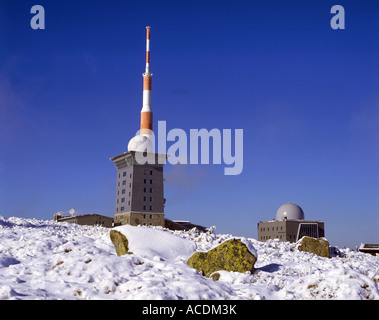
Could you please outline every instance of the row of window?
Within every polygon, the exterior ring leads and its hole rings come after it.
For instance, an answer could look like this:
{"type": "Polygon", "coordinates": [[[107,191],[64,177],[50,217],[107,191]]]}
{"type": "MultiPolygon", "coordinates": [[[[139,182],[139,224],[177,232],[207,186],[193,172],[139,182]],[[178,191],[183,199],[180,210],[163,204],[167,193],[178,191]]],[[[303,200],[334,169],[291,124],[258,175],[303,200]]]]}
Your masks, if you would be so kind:
{"type": "MultiPolygon", "coordinates": [[[[270,231],[270,227],[266,227],[268,228],[260,228],[261,233],[262,232],[266,231],[270,231]]],[[[279,231],[279,227],[276,227],[276,231],[279,231]]],[[[272,229],[273,232],[275,229],[275,227],[271,227],[272,229]]],[[[283,227],[280,227],[280,230],[283,230],[283,227]]]]}
{"type": "MultiPolygon", "coordinates": [[[[126,194],[126,189],[122,189],[121,191],[123,191],[121,193],[124,194],[126,194]]],[[[120,193],[120,189],[119,191],[118,189],[117,195],[121,194],[120,193]]],[[[129,190],[129,196],[131,196],[131,192],[129,190]]]]}
{"type": "MultiPolygon", "coordinates": [[[[122,183],[122,185],[126,185],[127,181],[125,180],[123,180],[122,183]]],[[[118,182],[118,186],[120,186],[120,182],[118,182]]],[[[131,183],[129,183],[129,187],[131,187],[131,183]]]]}
{"type": "MultiPolygon", "coordinates": [[[[153,207],[151,205],[149,206],[144,205],[143,208],[143,210],[147,211],[146,210],[152,211],[153,209],[153,207]],[[146,208],[148,207],[149,209],[146,208]]],[[[126,211],[125,210],[125,206],[121,206],[120,208],[120,212],[126,211]]],[[[119,208],[117,206],[116,208],[116,212],[119,212],[119,208]]],[[[130,201],[129,200],[128,205],[130,205],[130,201]]]]}
{"type": "MultiPolygon", "coordinates": [[[[143,198],[144,203],[145,202],[147,201],[147,197],[145,195],[143,198]]],[[[149,201],[151,202],[153,201],[153,197],[149,197],[149,201]]],[[[125,198],[121,198],[121,202],[125,202],[125,198]]],[[[119,203],[119,199],[117,199],[117,203],[119,203]]],[[[128,205],[130,205],[130,201],[128,201],[128,205]]]]}
{"type": "Polygon", "coordinates": [[[285,236],[284,235],[281,235],[277,236],[262,236],[261,235],[260,240],[265,240],[278,238],[281,239],[285,239],[285,236]]]}
{"type": "MultiPolygon", "coordinates": [[[[126,189],[122,189],[121,192],[121,194],[126,194],[126,189]]],[[[153,193],[153,188],[149,188],[149,192],[152,193],[153,193]]],[[[148,192],[147,191],[147,189],[148,188],[144,187],[144,193],[148,192]]],[[[117,195],[120,195],[120,190],[118,190],[117,193],[117,195]]],[[[129,197],[131,196],[131,192],[129,191],[128,195],[129,197]]],[[[151,199],[150,201],[152,201],[151,199]]]]}
{"type": "MultiPolygon", "coordinates": [[[[125,177],[126,177],[127,173],[126,171],[122,173],[122,176],[125,177]]],[[[144,170],[144,175],[147,175],[148,174],[148,170],[144,170]]],[[[151,175],[153,175],[153,171],[151,169],[149,173],[151,175]]],[[[121,174],[120,172],[118,176],[120,178],[121,178],[121,174]]],[[[130,174],[130,178],[132,178],[132,174],[130,174]]]]}
{"type": "MultiPolygon", "coordinates": [[[[121,198],[121,203],[125,202],[125,198],[121,198]]],[[[120,199],[117,199],[117,204],[118,204],[120,199]]],[[[128,202],[128,205],[130,205],[130,199],[128,202]]]]}
{"type": "Polygon", "coordinates": [[[292,240],[296,239],[296,235],[286,235],[288,236],[282,235],[279,235],[275,236],[260,236],[260,240],[277,239],[283,239],[281,240],[288,238],[288,240],[292,240]]]}
{"type": "MultiPolygon", "coordinates": [[[[123,186],[126,185],[127,181],[125,180],[123,180],[122,183],[123,186]]],[[[147,179],[144,179],[144,184],[148,183],[147,182],[147,179]]],[[[153,184],[152,179],[149,180],[150,184],[153,184]]],[[[118,188],[120,186],[120,182],[118,182],[118,188]]],[[[131,188],[131,183],[129,183],[129,188],[131,188]]]]}
{"type": "MultiPolygon", "coordinates": [[[[146,215],[148,214],[143,214],[143,219],[147,219],[147,217],[148,215],[149,217],[148,218],[151,219],[153,218],[153,215],[152,214],[146,215]]],[[[122,215],[118,216],[119,221],[120,220],[123,220],[124,219],[124,215],[122,215]]]]}
{"type": "MultiPolygon", "coordinates": [[[[123,177],[126,177],[127,173],[126,171],[124,172],[123,173],[123,177]]],[[[121,178],[121,173],[119,173],[118,177],[121,178]]],[[[130,179],[132,176],[132,174],[130,174],[130,179]]]]}

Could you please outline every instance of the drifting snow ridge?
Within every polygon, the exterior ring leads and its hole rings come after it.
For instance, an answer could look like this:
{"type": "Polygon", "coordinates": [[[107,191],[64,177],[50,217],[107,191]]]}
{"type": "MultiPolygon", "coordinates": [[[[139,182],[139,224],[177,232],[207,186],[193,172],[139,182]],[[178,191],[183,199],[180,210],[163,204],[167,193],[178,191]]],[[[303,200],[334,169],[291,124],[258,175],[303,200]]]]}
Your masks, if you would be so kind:
{"type": "Polygon", "coordinates": [[[143,241],[149,232],[156,232],[156,229],[141,227],[128,227],[128,232],[132,234],[136,250],[134,254],[118,257],[109,237],[109,229],[104,228],[30,219],[0,217],[0,299],[379,299],[379,258],[367,254],[355,252],[348,249],[341,250],[345,257],[322,258],[308,253],[296,251],[294,244],[274,240],[264,243],[251,239],[241,239],[258,251],[258,258],[253,273],[245,274],[220,271],[221,278],[217,282],[202,276],[194,269],[186,265],[187,256],[194,251],[206,251],[231,238],[233,235],[189,232],[175,232],[167,230],[167,238],[160,244],[143,241]],[[174,241],[181,252],[174,252],[170,246],[170,241],[174,241]],[[169,251],[169,256],[162,254],[169,251]]]}

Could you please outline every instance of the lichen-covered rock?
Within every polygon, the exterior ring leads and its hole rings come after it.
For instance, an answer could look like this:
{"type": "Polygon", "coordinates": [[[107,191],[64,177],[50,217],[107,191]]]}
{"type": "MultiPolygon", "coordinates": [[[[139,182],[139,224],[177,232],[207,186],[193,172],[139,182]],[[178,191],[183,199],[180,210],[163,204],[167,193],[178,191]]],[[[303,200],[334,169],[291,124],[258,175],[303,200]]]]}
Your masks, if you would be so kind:
{"type": "Polygon", "coordinates": [[[202,273],[202,275],[209,277],[215,272],[221,270],[239,272],[244,273],[252,270],[257,259],[242,241],[238,239],[232,239],[224,242],[215,248],[207,252],[196,252],[187,260],[187,264],[202,273]]]}
{"type": "Polygon", "coordinates": [[[129,252],[128,243],[128,241],[126,237],[120,232],[115,230],[111,230],[110,233],[110,237],[113,244],[116,250],[117,255],[119,256],[127,254],[131,254],[131,252],[129,252]]]}
{"type": "Polygon", "coordinates": [[[318,239],[305,236],[299,240],[298,243],[298,247],[297,247],[299,251],[303,251],[315,254],[319,256],[324,257],[330,258],[329,243],[325,238],[318,238],[318,239]]]}

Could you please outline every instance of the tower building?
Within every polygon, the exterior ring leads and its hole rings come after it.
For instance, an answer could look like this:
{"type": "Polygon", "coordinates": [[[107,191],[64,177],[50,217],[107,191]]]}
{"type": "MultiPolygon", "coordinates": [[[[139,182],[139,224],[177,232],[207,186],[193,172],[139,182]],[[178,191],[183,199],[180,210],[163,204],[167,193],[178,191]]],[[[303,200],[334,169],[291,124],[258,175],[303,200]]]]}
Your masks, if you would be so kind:
{"type": "Polygon", "coordinates": [[[165,198],[164,198],[163,167],[168,155],[154,153],[153,138],[153,115],[151,107],[151,91],[152,73],[150,73],[150,27],[146,27],[147,31],[146,42],[146,60],[145,71],[143,74],[143,99],[140,122],[140,134],[132,138],[128,144],[128,151],[111,158],[117,170],[116,200],[114,218],[114,226],[128,224],[132,225],[165,226],[164,211],[165,198]],[[148,162],[141,160],[150,159],[148,162]]]}

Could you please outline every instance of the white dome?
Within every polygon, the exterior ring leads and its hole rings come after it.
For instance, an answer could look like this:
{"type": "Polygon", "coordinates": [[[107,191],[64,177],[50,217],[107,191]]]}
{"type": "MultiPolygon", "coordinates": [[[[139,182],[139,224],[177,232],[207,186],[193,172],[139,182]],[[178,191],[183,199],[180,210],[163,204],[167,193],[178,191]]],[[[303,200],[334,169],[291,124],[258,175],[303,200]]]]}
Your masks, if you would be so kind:
{"type": "Polygon", "coordinates": [[[153,144],[151,138],[150,139],[149,135],[137,135],[130,140],[128,144],[128,151],[148,152],[153,152],[153,144]]]}
{"type": "Polygon", "coordinates": [[[298,205],[291,203],[286,203],[281,206],[277,211],[276,216],[276,220],[286,220],[284,219],[291,220],[304,220],[304,213],[302,209],[298,205]]]}

